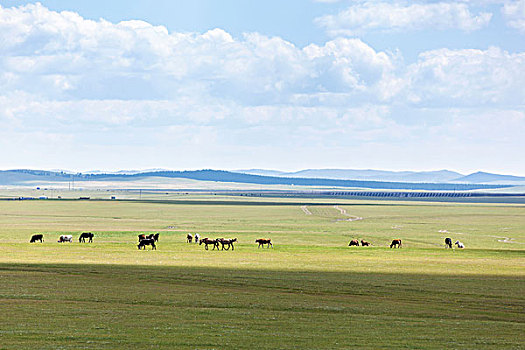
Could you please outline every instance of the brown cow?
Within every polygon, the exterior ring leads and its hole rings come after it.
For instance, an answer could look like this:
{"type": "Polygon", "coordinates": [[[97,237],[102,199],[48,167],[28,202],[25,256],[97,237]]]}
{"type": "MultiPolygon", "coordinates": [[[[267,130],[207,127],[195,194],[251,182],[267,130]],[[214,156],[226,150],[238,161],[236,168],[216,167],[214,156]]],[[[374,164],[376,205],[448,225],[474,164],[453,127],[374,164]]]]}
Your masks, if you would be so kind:
{"type": "Polygon", "coordinates": [[[260,248],[262,245],[264,248],[264,244],[267,244],[267,248],[269,248],[271,246],[273,249],[273,243],[272,245],[271,239],[266,239],[262,238],[264,239],[258,239],[254,242],[259,244],[258,248],[260,248]]]}
{"type": "Polygon", "coordinates": [[[361,240],[361,245],[364,246],[371,246],[371,243],[363,240],[361,240]]]}
{"type": "Polygon", "coordinates": [[[213,245],[213,249],[211,250],[215,250],[216,247],[218,251],[219,249],[219,241],[216,239],[215,239],[204,238],[199,241],[199,245],[205,244],[205,249],[208,250],[208,245],[213,245]]]}
{"type": "Polygon", "coordinates": [[[356,239],[354,239],[350,241],[348,246],[359,246],[359,241],[356,239]]]}
{"type": "Polygon", "coordinates": [[[231,245],[232,250],[234,250],[234,242],[237,242],[237,238],[230,239],[226,239],[222,238],[223,239],[219,239],[219,243],[222,245],[221,250],[229,250],[229,249],[231,245]]]}
{"type": "Polygon", "coordinates": [[[391,244],[390,247],[390,248],[394,247],[396,248],[400,248],[402,247],[402,243],[401,239],[394,239],[391,244]]]}

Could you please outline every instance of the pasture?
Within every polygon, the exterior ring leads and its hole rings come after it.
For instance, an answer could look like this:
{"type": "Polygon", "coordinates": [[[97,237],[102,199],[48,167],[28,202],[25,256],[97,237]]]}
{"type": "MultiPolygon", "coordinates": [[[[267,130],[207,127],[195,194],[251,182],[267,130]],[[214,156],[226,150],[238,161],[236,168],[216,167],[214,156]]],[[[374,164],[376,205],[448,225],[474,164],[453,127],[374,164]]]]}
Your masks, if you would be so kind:
{"type": "Polygon", "coordinates": [[[180,196],[179,201],[0,201],[0,329],[2,349],[143,349],[293,348],[332,349],[340,348],[431,349],[457,348],[468,349],[515,349],[525,347],[525,205],[465,204],[297,199],[258,199],[180,196]],[[185,243],[188,231],[212,238],[239,238],[234,251],[205,251],[203,246],[185,243]],[[160,232],[157,250],[137,250],[137,234],[160,232]],[[444,248],[445,236],[465,242],[466,250],[444,248]],[[78,243],[78,235],[86,230],[95,234],[93,243],[78,243]],[[274,248],[257,248],[255,238],[272,238],[274,248]],[[370,241],[373,247],[347,247],[353,238],[370,241]],[[45,243],[28,243],[33,233],[44,233],[45,243]],[[61,234],[74,234],[73,243],[56,243],[61,234]],[[402,249],[387,248],[393,238],[402,238],[402,249]]]}

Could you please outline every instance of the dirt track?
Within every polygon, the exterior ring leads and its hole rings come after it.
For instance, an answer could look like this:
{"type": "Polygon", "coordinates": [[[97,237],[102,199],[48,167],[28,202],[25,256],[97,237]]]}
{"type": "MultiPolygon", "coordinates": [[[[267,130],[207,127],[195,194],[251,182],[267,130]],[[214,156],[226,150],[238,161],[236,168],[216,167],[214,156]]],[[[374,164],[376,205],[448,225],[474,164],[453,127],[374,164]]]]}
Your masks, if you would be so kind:
{"type": "Polygon", "coordinates": [[[347,219],[338,219],[338,221],[354,221],[363,220],[363,217],[353,216],[346,213],[348,212],[344,209],[339,207],[340,206],[335,205],[334,208],[339,211],[342,215],[350,217],[347,219]]]}
{"type": "Polygon", "coordinates": [[[306,205],[302,206],[301,205],[301,210],[307,215],[312,215],[312,214],[308,209],[306,205]]]}

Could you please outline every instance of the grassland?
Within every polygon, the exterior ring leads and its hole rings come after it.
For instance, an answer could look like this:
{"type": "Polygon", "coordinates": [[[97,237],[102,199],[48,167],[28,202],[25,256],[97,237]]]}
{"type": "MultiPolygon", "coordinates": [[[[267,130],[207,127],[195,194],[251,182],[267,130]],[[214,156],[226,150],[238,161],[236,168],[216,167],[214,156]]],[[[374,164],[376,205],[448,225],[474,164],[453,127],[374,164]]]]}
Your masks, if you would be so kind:
{"type": "Polygon", "coordinates": [[[525,206],[515,205],[449,204],[317,200],[178,197],[171,201],[0,201],[0,329],[2,349],[84,349],[175,348],[202,349],[225,348],[305,348],[464,349],[523,348],[525,328],[525,206]],[[237,237],[239,242],[234,252],[205,251],[202,246],[184,243],[187,232],[213,237],[237,237]],[[137,251],[136,236],[142,232],[161,232],[158,250],[137,251]],[[72,233],[77,237],[82,230],[96,233],[94,244],[57,244],[59,234],[72,233]],[[445,250],[442,243],[445,235],[466,243],[466,250],[445,250]],[[272,237],[275,249],[258,249],[254,242],[257,237],[272,237]],[[374,247],[346,247],[350,238],[362,238],[372,242],[374,247]],[[45,244],[28,244],[29,236],[37,232],[45,234],[45,244]],[[392,238],[403,238],[404,248],[395,250],[386,247],[392,238]],[[345,221],[352,216],[364,218],[357,221],[345,221]],[[306,204],[311,216],[300,209],[306,204]],[[349,213],[344,215],[335,205],[349,213]]]}

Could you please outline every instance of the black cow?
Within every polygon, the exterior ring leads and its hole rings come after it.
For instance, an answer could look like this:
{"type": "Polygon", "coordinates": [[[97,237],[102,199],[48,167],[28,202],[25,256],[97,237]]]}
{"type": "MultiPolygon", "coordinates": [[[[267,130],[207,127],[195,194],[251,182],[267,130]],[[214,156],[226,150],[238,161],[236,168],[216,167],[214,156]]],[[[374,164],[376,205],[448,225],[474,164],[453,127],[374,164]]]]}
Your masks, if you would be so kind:
{"type": "Polygon", "coordinates": [[[44,239],[43,241],[43,235],[41,234],[36,234],[31,237],[30,243],[33,243],[37,241],[40,241],[40,243],[43,243],[44,239]]]}
{"type": "Polygon", "coordinates": [[[88,239],[88,243],[92,243],[93,241],[94,234],[90,232],[83,232],[79,237],[79,243],[85,243],[86,241],[86,239],[88,239]]]}
{"type": "Polygon", "coordinates": [[[359,246],[359,241],[356,239],[354,239],[350,241],[348,246],[359,246]]]}
{"type": "Polygon", "coordinates": [[[445,239],[445,244],[446,248],[451,248],[451,249],[453,248],[452,243],[452,239],[448,237],[446,238],[445,239]]]}
{"type": "Polygon", "coordinates": [[[156,250],[156,247],[154,239],[145,238],[147,239],[143,239],[139,242],[138,247],[139,251],[142,247],[145,251],[146,246],[145,248],[146,245],[150,245],[152,246],[152,250],[156,250]]]}
{"type": "Polygon", "coordinates": [[[157,233],[153,235],[153,238],[155,242],[158,242],[159,238],[159,235],[161,234],[157,233]]]}

